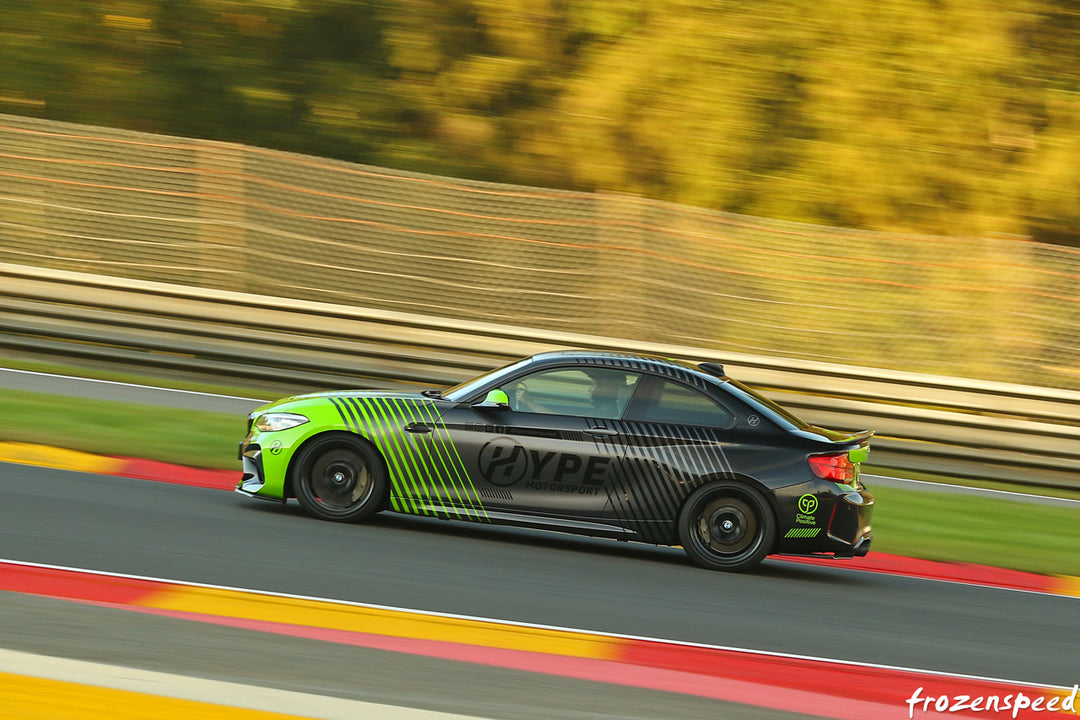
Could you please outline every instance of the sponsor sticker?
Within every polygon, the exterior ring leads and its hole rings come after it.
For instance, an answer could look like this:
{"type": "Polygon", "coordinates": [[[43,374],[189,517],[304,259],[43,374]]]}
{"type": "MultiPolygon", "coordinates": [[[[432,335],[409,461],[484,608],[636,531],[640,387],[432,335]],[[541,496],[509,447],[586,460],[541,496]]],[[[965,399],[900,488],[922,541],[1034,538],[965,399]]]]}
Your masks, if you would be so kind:
{"type": "MultiPolygon", "coordinates": [[[[482,447],[479,456],[479,472],[488,483],[500,487],[509,487],[528,479],[527,488],[548,490],[560,492],[577,492],[559,487],[562,483],[589,486],[594,489],[604,485],[611,459],[607,456],[581,456],[571,453],[559,453],[526,448],[514,438],[507,436],[500,436],[489,441],[482,447]]],[[[580,494],[597,494],[583,490],[580,494]]]]}
{"type": "Polygon", "coordinates": [[[804,494],[799,499],[797,505],[799,511],[795,518],[795,522],[804,525],[816,525],[817,521],[814,515],[818,507],[818,501],[815,495],[809,494],[804,494]]]}
{"type": "Polygon", "coordinates": [[[479,463],[482,476],[491,484],[501,487],[514,485],[525,477],[529,470],[529,459],[524,447],[515,439],[504,436],[490,440],[481,448],[479,463]]]}

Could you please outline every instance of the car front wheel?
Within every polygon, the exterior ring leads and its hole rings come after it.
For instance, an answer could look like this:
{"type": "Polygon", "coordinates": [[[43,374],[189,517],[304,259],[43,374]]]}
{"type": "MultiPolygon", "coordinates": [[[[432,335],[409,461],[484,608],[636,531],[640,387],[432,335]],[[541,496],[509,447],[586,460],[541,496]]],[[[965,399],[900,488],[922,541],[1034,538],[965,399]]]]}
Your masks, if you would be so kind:
{"type": "Polygon", "coordinates": [[[772,510],[764,496],[753,488],[737,483],[722,482],[704,486],[695,491],[687,500],[680,514],[678,529],[684,550],[695,563],[705,568],[735,572],[748,570],[758,565],[772,549],[775,533],[775,521],[772,510]]]}
{"type": "Polygon", "coordinates": [[[317,518],[345,522],[365,520],[381,510],[385,500],[387,484],[385,467],[376,451],[365,442],[338,433],[316,439],[302,449],[294,467],[293,489],[298,501],[305,511],[317,518]]]}

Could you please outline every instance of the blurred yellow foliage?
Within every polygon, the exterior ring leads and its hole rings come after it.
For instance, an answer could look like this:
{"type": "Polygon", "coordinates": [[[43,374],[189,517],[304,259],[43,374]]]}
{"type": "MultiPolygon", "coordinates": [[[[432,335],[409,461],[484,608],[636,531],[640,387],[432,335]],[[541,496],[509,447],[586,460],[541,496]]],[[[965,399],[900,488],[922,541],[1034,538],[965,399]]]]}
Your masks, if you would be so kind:
{"type": "Polygon", "coordinates": [[[75,8],[63,0],[11,0],[1,5],[0,94],[9,110],[67,120],[239,142],[445,175],[636,195],[721,210],[846,227],[960,236],[1009,233],[1080,245],[1077,130],[1080,125],[1080,16],[1071,0],[872,0],[765,0],[749,3],[726,0],[398,0],[195,0],[188,2],[121,0],[75,8]]]}

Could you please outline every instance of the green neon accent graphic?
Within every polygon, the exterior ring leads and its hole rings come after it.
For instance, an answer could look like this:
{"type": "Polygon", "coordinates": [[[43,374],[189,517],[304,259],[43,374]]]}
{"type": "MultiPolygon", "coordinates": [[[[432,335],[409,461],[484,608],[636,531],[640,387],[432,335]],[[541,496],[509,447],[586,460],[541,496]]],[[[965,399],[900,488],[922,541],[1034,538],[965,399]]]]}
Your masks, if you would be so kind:
{"type": "MultiPolygon", "coordinates": [[[[403,481],[396,485],[400,487],[406,484],[414,489],[409,494],[410,499],[419,497],[419,491],[416,487],[416,473],[409,465],[408,459],[400,445],[392,423],[383,409],[376,400],[370,400],[366,404],[373,417],[377,417],[383,432],[383,441],[396,460],[397,471],[401,474],[403,481]]],[[[414,500],[410,500],[411,511],[419,515],[428,513],[420,508],[414,500]]]]}
{"type": "MultiPolygon", "coordinates": [[[[423,422],[433,428],[430,435],[416,436],[413,440],[424,455],[429,478],[437,479],[445,498],[455,497],[461,503],[464,488],[459,469],[449,462],[444,446],[440,447],[435,444],[437,437],[438,425],[427,411],[431,409],[428,405],[412,405],[409,413],[415,418],[413,422],[423,422]],[[416,410],[420,415],[412,415],[412,410],[416,410]]],[[[465,502],[473,502],[470,498],[465,502]]]]}
{"type": "MultiPolygon", "coordinates": [[[[438,441],[441,452],[437,454],[441,462],[448,463],[453,470],[454,489],[459,500],[478,509],[483,515],[484,519],[489,519],[480,496],[471,479],[465,465],[444,424],[439,422],[437,418],[431,417],[431,423],[434,428],[432,442],[438,441]]],[[[431,406],[427,405],[423,408],[431,416],[431,406]]]]}
{"type": "MultiPolygon", "coordinates": [[[[448,463],[445,448],[436,447],[428,434],[411,434],[403,437],[403,443],[417,459],[418,472],[423,476],[417,479],[425,491],[424,497],[431,495],[426,490],[437,481],[444,498],[462,500],[470,504],[474,502],[468,495],[465,485],[468,480],[467,474],[460,469],[448,463]]],[[[393,404],[401,416],[417,423],[417,413],[424,409],[426,405],[406,400],[386,401],[393,404]]],[[[427,422],[433,426],[432,434],[437,427],[437,423],[427,422]]],[[[442,508],[449,514],[455,508],[442,508]]]]}
{"type": "Polygon", "coordinates": [[[440,452],[436,454],[444,464],[448,464],[453,469],[452,478],[459,502],[464,492],[464,503],[471,505],[481,512],[484,519],[489,519],[481,498],[470,477],[465,464],[460,455],[445,426],[435,415],[431,403],[425,403],[419,407],[428,417],[433,429],[432,445],[437,440],[440,452]]]}
{"type": "Polygon", "coordinates": [[[477,407],[492,407],[509,406],[509,398],[506,392],[500,389],[493,389],[488,392],[483,402],[477,407]]]}
{"type": "Polygon", "coordinates": [[[860,447],[848,451],[848,456],[849,460],[854,463],[860,463],[868,461],[869,451],[869,447],[860,447]]]}
{"type": "Polygon", "coordinates": [[[375,420],[376,409],[369,407],[365,400],[350,400],[345,401],[358,410],[363,417],[367,432],[382,454],[387,461],[392,486],[405,505],[405,511],[418,514],[417,510],[408,499],[410,493],[402,492],[402,480],[409,476],[401,470],[397,456],[391,449],[385,438],[388,430],[375,420]]]}
{"type": "MultiPolygon", "coordinates": [[[[437,482],[445,497],[450,497],[450,488],[456,489],[452,482],[448,488],[446,480],[450,475],[450,470],[439,453],[434,452],[426,435],[415,435],[405,438],[406,444],[412,444],[415,448],[422,461],[424,474],[429,485],[437,482]],[[435,467],[436,464],[442,467],[435,467]]],[[[431,424],[417,416],[422,406],[415,403],[401,401],[401,411],[403,415],[408,415],[408,419],[415,423],[431,424]]]]}
{"type": "Polygon", "coordinates": [[[440,499],[432,496],[441,493],[445,501],[456,502],[480,513],[482,518],[489,519],[479,494],[471,480],[465,465],[445,426],[433,411],[432,403],[410,398],[380,398],[351,397],[336,399],[360,416],[358,432],[373,443],[386,460],[392,488],[391,503],[395,510],[421,515],[460,515],[455,507],[431,508],[430,503],[440,504],[440,499]],[[414,421],[432,426],[430,434],[405,432],[404,427],[414,421]]]}
{"type": "MultiPolygon", "coordinates": [[[[416,490],[416,497],[432,501],[431,488],[434,481],[437,477],[444,490],[443,477],[433,466],[430,448],[423,444],[417,442],[414,435],[405,435],[395,432],[395,438],[400,437],[400,443],[411,461],[412,473],[412,483],[416,490]]],[[[409,405],[406,401],[391,399],[381,401],[388,406],[388,410],[396,415],[399,426],[398,430],[406,424],[412,416],[409,405]]],[[[424,509],[431,514],[439,514],[433,510],[424,509]]]]}
{"type": "MultiPolygon", "coordinates": [[[[312,422],[281,433],[274,440],[285,441],[284,449],[294,448],[308,438],[304,431],[311,428],[338,429],[355,433],[371,443],[385,461],[390,487],[390,507],[395,511],[421,515],[490,520],[481,496],[434,402],[417,397],[399,396],[382,397],[364,394],[328,393],[320,396],[318,405],[306,405],[303,412],[312,416],[312,422]],[[404,429],[411,424],[428,427],[413,428],[414,433],[404,429]]],[[[279,461],[278,456],[268,452],[264,462],[268,467],[279,461]]]]}
{"type": "Polygon", "coordinates": [[[821,532],[821,528],[792,528],[785,534],[784,538],[809,538],[816,537],[821,532]]]}
{"type": "Polygon", "coordinates": [[[365,409],[365,415],[370,414],[371,421],[379,427],[386,453],[393,459],[396,480],[393,484],[412,513],[431,515],[431,512],[417,505],[415,498],[422,497],[416,483],[416,472],[410,465],[410,461],[398,440],[400,428],[396,427],[387,411],[379,404],[378,399],[364,399],[356,402],[365,409]]]}
{"type": "MultiPolygon", "coordinates": [[[[390,405],[390,401],[381,398],[372,400],[373,410],[379,414],[389,437],[400,457],[403,470],[413,490],[413,498],[420,498],[427,497],[421,475],[419,465],[411,447],[400,436],[400,430],[404,423],[400,415],[395,418],[395,408],[390,405]]],[[[417,508],[425,514],[432,515],[431,511],[425,508],[417,508]]]]}

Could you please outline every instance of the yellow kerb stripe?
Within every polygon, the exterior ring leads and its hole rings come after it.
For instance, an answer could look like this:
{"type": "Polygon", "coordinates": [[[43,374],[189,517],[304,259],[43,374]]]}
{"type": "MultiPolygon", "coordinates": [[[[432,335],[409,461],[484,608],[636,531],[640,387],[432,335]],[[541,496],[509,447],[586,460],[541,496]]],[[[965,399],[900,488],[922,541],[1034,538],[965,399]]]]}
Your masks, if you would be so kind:
{"type": "Polygon", "coordinates": [[[10,442],[0,442],[0,461],[56,468],[98,474],[111,474],[120,470],[125,463],[121,460],[78,451],[33,444],[10,442]]]}
{"type": "Polygon", "coordinates": [[[111,689],[4,673],[0,673],[0,715],[7,720],[144,720],[148,718],[198,718],[202,720],[295,720],[301,717],[164,697],[129,691],[111,689]]]}
{"type": "Polygon", "coordinates": [[[1080,597],[1080,577],[1072,576],[1057,576],[1052,582],[1050,590],[1056,594],[1080,597]]]}
{"type": "Polygon", "coordinates": [[[302,626],[396,637],[451,642],[484,647],[519,650],[593,659],[616,660],[624,643],[618,639],[593,636],[585,633],[524,627],[474,620],[450,618],[346,605],[328,602],[259,595],[220,589],[175,586],[152,594],[139,601],[140,606],[225,617],[264,620],[302,626]]]}

